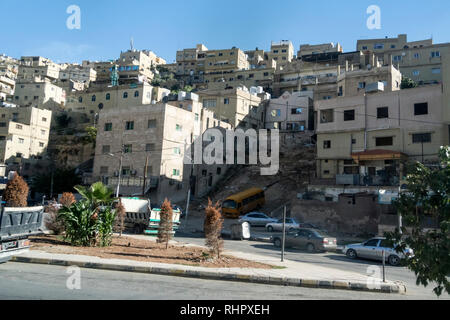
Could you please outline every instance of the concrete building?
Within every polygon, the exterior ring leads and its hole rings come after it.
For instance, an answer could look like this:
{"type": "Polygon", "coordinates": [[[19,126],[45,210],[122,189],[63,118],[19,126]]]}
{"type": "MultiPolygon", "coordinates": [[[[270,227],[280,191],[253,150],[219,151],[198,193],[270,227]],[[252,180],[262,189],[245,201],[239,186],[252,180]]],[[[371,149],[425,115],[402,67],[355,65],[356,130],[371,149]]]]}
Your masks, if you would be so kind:
{"type": "Polygon", "coordinates": [[[21,166],[24,159],[30,159],[34,157],[41,157],[45,154],[48,143],[51,123],[52,112],[48,110],[31,107],[12,107],[2,104],[0,107],[0,163],[6,164],[9,168],[16,166],[16,171],[21,166]]]}
{"type": "Polygon", "coordinates": [[[122,154],[121,194],[127,195],[140,194],[147,194],[153,202],[160,203],[167,197],[174,203],[185,199],[188,191],[191,186],[194,173],[192,165],[185,164],[185,157],[190,158],[189,150],[192,150],[192,143],[201,136],[207,122],[212,123],[212,113],[204,110],[196,95],[190,94],[188,100],[181,95],[178,101],[125,108],[100,111],[99,126],[93,176],[94,180],[101,180],[109,186],[115,189],[118,183],[120,158],[122,154]]]}
{"type": "Polygon", "coordinates": [[[68,95],[66,109],[89,114],[99,113],[102,109],[107,110],[127,106],[136,106],[148,104],[151,104],[153,97],[153,87],[144,81],[143,83],[114,86],[94,85],[83,91],[73,92],[68,95]]]}
{"type": "Polygon", "coordinates": [[[250,68],[250,66],[247,55],[239,48],[234,47],[230,49],[216,50],[210,50],[206,52],[205,62],[204,64],[205,70],[205,74],[226,74],[227,72],[239,70],[246,70],[250,68]]]}
{"type": "Polygon", "coordinates": [[[240,86],[244,86],[248,88],[261,86],[265,91],[269,91],[271,89],[276,68],[265,68],[263,64],[261,67],[247,70],[243,70],[231,71],[227,73],[216,74],[212,73],[204,76],[204,84],[197,87],[214,90],[224,90],[228,88],[235,88],[240,86]]]}
{"type": "Polygon", "coordinates": [[[150,83],[154,76],[154,68],[158,65],[166,64],[165,60],[159,57],[151,51],[143,50],[129,50],[125,52],[122,52],[117,62],[118,66],[119,78],[120,83],[124,84],[125,83],[141,82],[145,81],[150,83]]]}
{"type": "Polygon", "coordinates": [[[68,67],[60,71],[59,80],[63,81],[67,81],[71,80],[88,84],[92,82],[96,81],[97,73],[94,68],[90,66],[86,67],[81,65],[69,65],[68,67]]]}
{"type": "Polygon", "coordinates": [[[270,53],[267,54],[269,59],[271,59],[275,60],[277,64],[277,68],[280,70],[282,69],[289,63],[294,59],[294,47],[291,41],[285,40],[283,40],[279,42],[272,42],[271,45],[271,49],[270,53]]]}
{"type": "Polygon", "coordinates": [[[397,185],[404,174],[404,164],[408,161],[419,161],[430,164],[436,163],[440,146],[445,145],[448,141],[448,127],[443,120],[444,115],[442,85],[431,85],[417,88],[339,98],[330,100],[315,101],[315,110],[318,116],[317,123],[317,177],[323,179],[331,179],[332,183],[356,185],[397,185]]]}
{"type": "Polygon", "coordinates": [[[265,128],[270,129],[278,129],[282,131],[314,131],[314,113],[313,92],[299,92],[293,93],[285,92],[280,98],[269,100],[268,105],[266,109],[265,128]]]}
{"type": "Polygon", "coordinates": [[[60,87],[47,80],[31,81],[22,80],[17,82],[13,99],[14,103],[25,107],[30,106],[38,108],[51,109],[64,106],[66,102],[66,92],[60,87]]]}
{"type": "Polygon", "coordinates": [[[389,64],[391,62],[400,69],[403,75],[410,78],[420,85],[425,84],[441,83],[443,75],[442,68],[442,61],[444,56],[450,54],[450,43],[434,44],[432,39],[410,42],[407,41],[407,35],[403,34],[395,38],[360,40],[357,43],[357,49],[369,53],[375,53],[377,57],[383,65],[389,64]]]}
{"type": "Polygon", "coordinates": [[[48,79],[51,80],[55,80],[59,79],[59,73],[61,69],[61,66],[57,64],[46,58],[37,56],[33,57],[23,57],[20,59],[20,63],[18,71],[18,80],[23,81],[35,81],[36,78],[40,78],[42,80],[48,79]]]}
{"type": "Polygon", "coordinates": [[[204,108],[208,109],[214,112],[215,117],[220,120],[230,124],[234,128],[238,127],[247,128],[257,128],[264,124],[264,116],[261,114],[261,118],[251,117],[252,114],[256,115],[260,115],[259,109],[260,105],[263,100],[258,94],[264,94],[261,87],[258,92],[253,90],[252,92],[245,87],[237,87],[237,88],[222,90],[206,90],[198,91],[197,94],[199,95],[204,108]]]}
{"type": "Polygon", "coordinates": [[[333,43],[327,43],[323,44],[319,44],[315,45],[305,44],[300,45],[300,49],[297,54],[297,58],[301,59],[303,56],[307,56],[319,54],[324,53],[340,53],[344,52],[342,47],[338,42],[336,45],[333,43]]]}

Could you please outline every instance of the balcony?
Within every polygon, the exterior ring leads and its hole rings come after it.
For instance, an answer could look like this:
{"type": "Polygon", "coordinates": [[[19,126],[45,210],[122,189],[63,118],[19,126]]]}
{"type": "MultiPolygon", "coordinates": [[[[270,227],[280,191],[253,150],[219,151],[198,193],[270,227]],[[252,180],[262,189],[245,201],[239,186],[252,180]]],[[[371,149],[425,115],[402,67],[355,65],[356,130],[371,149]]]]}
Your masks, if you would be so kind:
{"type": "MultiPolygon", "coordinates": [[[[123,176],[125,177],[121,177],[121,181],[120,186],[123,187],[141,187],[141,189],[144,185],[144,181],[147,188],[154,189],[152,188],[157,188],[159,183],[159,178],[157,177],[152,177],[144,179],[143,177],[139,177],[123,176]]],[[[102,181],[107,185],[110,187],[114,187],[114,188],[118,185],[119,179],[118,177],[102,177],[102,181]]]]}

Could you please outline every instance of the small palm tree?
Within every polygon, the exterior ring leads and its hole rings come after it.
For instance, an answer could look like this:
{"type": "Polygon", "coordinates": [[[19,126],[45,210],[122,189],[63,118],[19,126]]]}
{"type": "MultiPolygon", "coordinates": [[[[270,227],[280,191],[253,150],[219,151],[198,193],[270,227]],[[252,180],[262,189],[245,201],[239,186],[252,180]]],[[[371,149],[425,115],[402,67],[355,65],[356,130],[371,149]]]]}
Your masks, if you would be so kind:
{"type": "Polygon", "coordinates": [[[77,186],[75,188],[82,196],[86,200],[90,203],[93,208],[97,208],[100,206],[106,206],[111,205],[114,200],[113,195],[113,191],[106,186],[102,182],[97,182],[89,187],[77,186]]]}

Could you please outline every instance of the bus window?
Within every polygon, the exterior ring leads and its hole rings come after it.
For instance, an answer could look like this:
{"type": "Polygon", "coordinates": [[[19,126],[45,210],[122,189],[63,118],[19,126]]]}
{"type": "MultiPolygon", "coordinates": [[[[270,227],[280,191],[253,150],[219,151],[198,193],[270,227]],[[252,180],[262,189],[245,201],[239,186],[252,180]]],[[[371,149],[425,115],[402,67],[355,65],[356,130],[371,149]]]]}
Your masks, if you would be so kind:
{"type": "Polygon", "coordinates": [[[232,209],[236,209],[237,205],[235,201],[231,200],[228,200],[224,202],[222,206],[223,208],[232,209]]]}

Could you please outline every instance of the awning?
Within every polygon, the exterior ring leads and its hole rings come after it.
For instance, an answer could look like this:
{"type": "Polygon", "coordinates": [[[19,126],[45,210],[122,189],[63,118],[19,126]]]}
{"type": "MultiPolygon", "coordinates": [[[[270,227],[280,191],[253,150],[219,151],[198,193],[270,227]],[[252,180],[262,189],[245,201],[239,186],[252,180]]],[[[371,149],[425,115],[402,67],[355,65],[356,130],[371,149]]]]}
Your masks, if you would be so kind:
{"type": "Polygon", "coordinates": [[[362,152],[352,153],[352,156],[353,160],[357,162],[362,161],[385,160],[405,160],[409,157],[408,156],[402,152],[389,150],[376,149],[374,150],[369,150],[362,152]]]}

